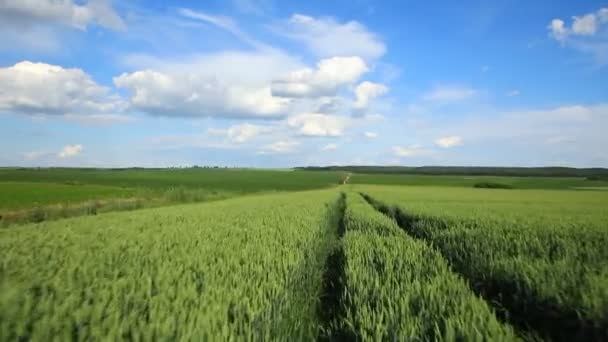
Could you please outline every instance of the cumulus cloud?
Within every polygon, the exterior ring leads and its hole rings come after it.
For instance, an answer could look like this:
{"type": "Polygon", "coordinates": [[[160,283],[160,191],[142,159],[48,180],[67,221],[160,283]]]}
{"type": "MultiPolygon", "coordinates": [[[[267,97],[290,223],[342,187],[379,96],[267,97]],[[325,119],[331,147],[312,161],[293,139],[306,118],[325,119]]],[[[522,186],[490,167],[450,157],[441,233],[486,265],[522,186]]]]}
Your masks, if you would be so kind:
{"type": "Polygon", "coordinates": [[[80,30],[85,30],[90,24],[94,23],[100,26],[115,30],[123,30],[127,27],[121,18],[112,8],[109,2],[105,0],[91,0],[84,4],[80,4],[70,0],[55,1],[51,0],[4,0],[0,2],[0,26],[11,26],[20,29],[28,29],[34,26],[49,24],[56,24],[68,26],[80,30]]]}
{"type": "Polygon", "coordinates": [[[386,50],[385,45],[379,37],[370,31],[363,25],[355,21],[340,23],[336,19],[328,17],[318,18],[300,14],[294,14],[289,20],[275,27],[275,32],[301,42],[305,44],[312,52],[321,57],[340,56],[360,56],[366,59],[373,59],[378,58],[385,54],[386,50]]]}
{"type": "Polygon", "coordinates": [[[573,17],[572,32],[578,35],[592,35],[596,33],[598,26],[598,20],[595,14],[588,14],[581,17],[573,17]]]}
{"type": "Polygon", "coordinates": [[[551,36],[555,39],[559,41],[563,41],[567,36],[568,34],[568,30],[565,25],[564,21],[560,19],[553,19],[547,28],[549,29],[551,36]]]}
{"type": "Polygon", "coordinates": [[[208,117],[275,118],[283,116],[290,100],[273,96],[269,86],[251,87],[228,83],[208,75],[201,75],[194,73],[174,73],[146,70],[130,73],[126,73],[114,78],[114,82],[117,87],[127,89],[131,92],[130,103],[136,109],[152,115],[163,116],[208,117]]]}
{"type": "Polygon", "coordinates": [[[35,63],[24,61],[7,68],[0,68],[0,112],[6,112],[35,115],[41,114],[46,115],[85,115],[114,114],[124,109],[124,103],[118,96],[111,94],[107,88],[99,85],[83,70],[75,68],[64,68],[59,66],[42,63],[35,63]]]}
{"type": "Polygon", "coordinates": [[[320,60],[317,64],[316,69],[306,68],[300,69],[289,73],[280,78],[275,79],[272,83],[272,94],[276,96],[297,98],[300,97],[310,97],[333,96],[344,86],[355,83],[361,76],[369,70],[365,62],[359,57],[332,57],[332,58],[320,60]]]}
{"type": "Polygon", "coordinates": [[[349,118],[342,116],[322,114],[323,113],[303,113],[292,116],[287,119],[288,127],[295,128],[298,134],[305,136],[331,137],[335,137],[343,135],[344,131],[349,124],[349,118]]]}
{"type": "Polygon", "coordinates": [[[370,81],[364,81],[355,88],[355,92],[356,98],[354,105],[355,109],[363,109],[368,107],[370,100],[385,94],[389,91],[388,87],[382,84],[369,82],[370,81]]]}
{"type": "Polygon", "coordinates": [[[64,159],[73,157],[79,155],[83,150],[83,146],[79,144],[74,144],[76,145],[68,145],[64,146],[60,152],[58,153],[58,157],[64,159]]]}
{"type": "Polygon", "coordinates": [[[393,146],[392,150],[395,156],[400,157],[413,157],[426,156],[432,153],[432,151],[424,148],[424,147],[418,144],[414,144],[406,147],[397,146],[393,146]]]}
{"type": "Polygon", "coordinates": [[[299,144],[298,142],[290,140],[282,140],[263,146],[259,151],[260,154],[278,154],[291,153],[296,149],[299,144]]]}
{"type": "Polygon", "coordinates": [[[160,58],[144,54],[130,54],[123,57],[121,61],[123,65],[132,70],[153,70],[169,74],[186,74],[205,75],[210,78],[215,78],[225,83],[239,84],[249,86],[256,86],[268,84],[273,79],[279,76],[304,67],[298,59],[278,50],[233,51],[228,50],[214,53],[188,55],[177,58],[160,58]]]}
{"type": "Polygon", "coordinates": [[[364,136],[369,139],[375,139],[377,137],[377,133],[373,132],[371,132],[367,131],[369,132],[364,132],[364,136]]]}
{"type": "Polygon", "coordinates": [[[608,22],[608,8],[602,8],[597,11],[579,16],[573,16],[570,27],[564,20],[557,18],[553,19],[547,27],[550,37],[560,42],[562,46],[570,46],[583,52],[593,54],[600,63],[604,63],[608,62],[608,44],[606,30],[608,22]]]}
{"type": "Polygon", "coordinates": [[[274,96],[271,91],[271,83],[273,79],[303,67],[297,59],[277,50],[258,50],[254,51],[232,51],[186,56],[179,59],[161,59],[144,55],[131,55],[123,58],[123,64],[139,71],[123,74],[113,79],[116,86],[130,90],[130,103],[134,108],[152,115],[199,117],[264,118],[269,119],[283,117],[287,112],[292,99],[274,96]]]}
{"type": "Polygon", "coordinates": [[[327,113],[335,113],[340,111],[346,107],[346,102],[343,98],[335,96],[336,97],[321,97],[316,100],[316,104],[314,107],[314,112],[327,113]]]}
{"type": "Polygon", "coordinates": [[[430,92],[424,95],[423,98],[425,101],[440,102],[451,102],[462,101],[471,98],[477,94],[476,90],[468,87],[462,86],[448,85],[446,86],[440,86],[436,87],[430,92]]]}
{"type": "Polygon", "coordinates": [[[435,143],[438,146],[442,148],[450,148],[463,145],[463,141],[461,137],[459,136],[445,136],[447,137],[442,137],[436,140],[435,143]]]}

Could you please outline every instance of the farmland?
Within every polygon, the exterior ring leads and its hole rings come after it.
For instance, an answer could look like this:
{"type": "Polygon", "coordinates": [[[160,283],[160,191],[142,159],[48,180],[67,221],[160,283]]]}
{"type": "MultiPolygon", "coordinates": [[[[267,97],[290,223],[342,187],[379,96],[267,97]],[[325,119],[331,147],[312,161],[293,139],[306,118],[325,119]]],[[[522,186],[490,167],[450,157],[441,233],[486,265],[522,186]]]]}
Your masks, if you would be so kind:
{"type": "MultiPolygon", "coordinates": [[[[338,185],[344,173],[312,171],[202,170],[150,171],[154,180],[134,181],[135,187],[124,187],[129,171],[77,171],[69,176],[45,173],[37,180],[27,172],[19,179],[12,178],[20,171],[5,172],[15,194],[21,186],[56,184],[57,197],[75,187],[104,197],[108,188],[127,199],[143,189],[163,189],[177,179],[172,172],[193,183],[201,175],[239,174],[242,185],[258,174],[262,183],[238,193],[231,183],[224,188],[234,192],[229,198],[125,212],[113,212],[0,228],[0,340],[95,340],[100,339],[123,340],[406,340],[487,341],[546,340],[608,340],[608,226],[608,191],[560,190],[548,185],[545,190],[476,188],[470,185],[392,186],[357,183],[368,176],[353,173],[350,184],[338,185]],[[100,178],[81,175],[87,172],[101,172],[100,178]]],[[[212,189],[221,190],[221,181],[212,189]]],[[[20,195],[26,199],[36,193],[20,195]]]]}
{"type": "Polygon", "coordinates": [[[360,191],[364,192],[369,201],[381,211],[394,218],[408,234],[435,247],[460,275],[469,280],[476,292],[496,303],[497,312],[522,330],[531,331],[543,338],[558,340],[601,340],[607,337],[608,318],[606,310],[608,306],[608,253],[605,247],[608,242],[608,211],[606,206],[608,196],[600,192],[594,193],[538,191],[479,190],[467,189],[444,189],[440,191],[429,191],[422,188],[410,188],[406,191],[397,191],[381,187],[361,187],[360,191]]]}
{"type": "Polygon", "coordinates": [[[608,189],[608,182],[604,180],[592,180],[582,177],[515,177],[480,175],[434,175],[412,174],[397,175],[395,174],[355,174],[350,178],[350,183],[358,184],[396,185],[403,186],[428,186],[451,187],[473,187],[477,184],[496,184],[515,189],[550,189],[559,190],[578,189],[597,190],[608,189]]]}
{"type": "Polygon", "coordinates": [[[31,339],[48,340],[55,336],[61,339],[164,339],[227,340],[233,338],[255,339],[300,337],[309,338],[317,335],[319,326],[316,309],[324,263],[336,231],[338,193],[334,191],[243,198],[212,203],[124,213],[115,213],[43,223],[36,227],[24,226],[0,232],[0,324],[1,340],[31,339]]]}
{"type": "Polygon", "coordinates": [[[302,190],[331,187],[339,184],[344,176],[342,172],[317,172],[272,170],[195,168],[187,169],[84,169],[69,168],[25,169],[5,168],[0,170],[0,226],[18,223],[38,222],[46,220],[121,210],[128,210],[182,203],[199,202],[240,196],[253,193],[302,190]]]}

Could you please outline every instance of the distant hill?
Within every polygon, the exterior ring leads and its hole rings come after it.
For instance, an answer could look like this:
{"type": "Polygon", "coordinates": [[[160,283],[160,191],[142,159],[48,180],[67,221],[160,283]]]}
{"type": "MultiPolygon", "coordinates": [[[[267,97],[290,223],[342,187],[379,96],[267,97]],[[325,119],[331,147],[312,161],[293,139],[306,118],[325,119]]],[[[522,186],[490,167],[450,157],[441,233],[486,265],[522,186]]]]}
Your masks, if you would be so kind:
{"type": "Polygon", "coordinates": [[[584,177],[592,179],[608,179],[608,169],[604,168],[581,168],[559,167],[473,167],[451,166],[431,166],[413,167],[391,166],[327,166],[325,167],[299,167],[295,169],[314,171],[344,171],[356,173],[379,174],[411,174],[434,175],[475,175],[498,176],[509,176],[560,177],[584,177]]]}

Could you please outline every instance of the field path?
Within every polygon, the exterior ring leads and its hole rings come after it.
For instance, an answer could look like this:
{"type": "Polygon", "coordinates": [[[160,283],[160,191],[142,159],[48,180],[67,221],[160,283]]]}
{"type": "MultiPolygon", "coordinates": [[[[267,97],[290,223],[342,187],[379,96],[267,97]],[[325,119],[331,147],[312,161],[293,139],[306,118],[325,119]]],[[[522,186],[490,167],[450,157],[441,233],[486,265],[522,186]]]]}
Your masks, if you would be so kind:
{"type": "Polygon", "coordinates": [[[346,177],[343,181],[343,184],[347,184],[352,174],[353,173],[348,173],[346,177]]]}

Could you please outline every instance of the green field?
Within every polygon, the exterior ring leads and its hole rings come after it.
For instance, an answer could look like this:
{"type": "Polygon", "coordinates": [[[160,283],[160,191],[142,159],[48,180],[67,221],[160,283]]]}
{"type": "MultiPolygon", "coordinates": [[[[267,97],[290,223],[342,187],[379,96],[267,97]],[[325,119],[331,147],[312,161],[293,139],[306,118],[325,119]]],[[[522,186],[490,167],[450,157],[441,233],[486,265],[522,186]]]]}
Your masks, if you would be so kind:
{"type": "Polygon", "coordinates": [[[103,214],[10,227],[0,230],[0,340],[98,339],[142,340],[421,340],[425,341],[608,340],[608,205],[608,192],[596,191],[478,189],[449,186],[390,186],[349,184],[321,190],[259,194],[210,202],[103,214]]]}
{"type": "Polygon", "coordinates": [[[0,182],[25,182],[71,184],[103,185],[107,186],[131,188],[165,189],[174,187],[201,188],[213,190],[243,193],[249,193],[263,191],[292,191],[314,189],[338,184],[343,173],[337,172],[317,172],[247,169],[207,169],[201,168],[175,169],[83,169],[53,168],[55,169],[0,169],[0,182]]]}
{"type": "Polygon", "coordinates": [[[404,174],[353,174],[348,183],[355,184],[400,185],[415,186],[430,186],[455,187],[472,187],[480,183],[492,183],[505,185],[517,189],[568,189],[595,190],[604,188],[608,188],[608,181],[602,180],[589,180],[583,177],[518,177],[463,175],[426,175],[404,174]]]}
{"type": "Polygon", "coordinates": [[[0,182],[0,209],[20,209],[29,208],[35,206],[59,203],[76,203],[96,199],[117,198],[130,197],[136,195],[136,190],[132,188],[126,188],[114,186],[82,184],[73,184],[26,182],[0,182]]]}
{"type": "Polygon", "coordinates": [[[324,188],[339,185],[346,174],[339,172],[315,172],[283,170],[231,169],[206,169],[202,168],[180,169],[80,169],[72,168],[26,169],[0,168],[0,226],[41,221],[120,210],[128,210],[182,203],[198,202],[221,199],[262,192],[295,191],[324,188]]]}
{"type": "Polygon", "coordinates": [[[454,270],[468,280],[476,292],[496,304],[496,310],[520,329],[533,332],[541,337],[556,340],[604,340],[608,335],[608,243],[608,194],[600,192],[517,190],[504,190],[410,187],[399,189],[374,186],[362,186],[354,189],[367,195],[368,200],[380,210],[397,221],[408,234],[435,247],[452,266],[454,270]]]}

